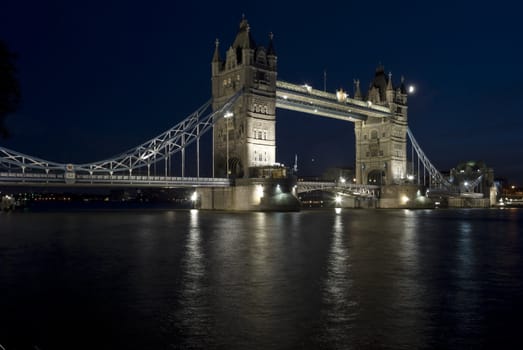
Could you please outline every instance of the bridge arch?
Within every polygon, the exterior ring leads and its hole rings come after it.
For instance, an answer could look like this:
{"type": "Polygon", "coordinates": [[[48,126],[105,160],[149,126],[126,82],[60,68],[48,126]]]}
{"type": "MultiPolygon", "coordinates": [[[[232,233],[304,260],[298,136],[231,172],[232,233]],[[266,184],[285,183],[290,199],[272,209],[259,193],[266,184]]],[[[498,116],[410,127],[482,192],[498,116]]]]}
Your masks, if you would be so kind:
{"type": "Polygon", "coordinates": [[[240,178],[244,177],[244,171],[243,169],[241,160],[237,157],[232,157],[234,158],[229,159],[229,167],[230,177],[235,178],[240,178]]]}
{"type": "Polygon", "coordinates": [[[386,175],[384,170],[382,170],[374,169],[369,172],[367,178],[367,184],[369,185],[373,185],[380,186],[385,185],[385,179],[386,175]]]}

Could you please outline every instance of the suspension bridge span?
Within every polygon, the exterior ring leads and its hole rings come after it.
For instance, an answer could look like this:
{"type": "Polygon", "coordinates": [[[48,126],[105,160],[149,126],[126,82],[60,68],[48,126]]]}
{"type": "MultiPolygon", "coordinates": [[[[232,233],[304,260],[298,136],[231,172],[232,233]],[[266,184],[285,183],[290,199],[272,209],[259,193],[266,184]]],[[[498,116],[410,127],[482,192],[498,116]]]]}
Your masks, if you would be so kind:
{"type": "Polygon", "coordinates": [[[200,207],[212,209],[253,210],[296,210],[299,206],[297,194],[305,191],[328,190],[350,197],[371,197],[377,199],[380,207],[405,207],[423,191],[443,196],[458,196],[481,197],[475,192],[484,180],[483,173],[465,184],[457,184],[441,174],[425,154],[408,127],[408,95],[403,77],[398,84],[394,84],[391,73],[386,74],[383,65],[377,68],[369,89],[365,95],[361,92],[359,80],[354,80],[354,90],[352,94],[340,89],[333,93],[318,90],[306,85],[295,84],[277,79],[277,59],[272,33],[266,46],[256,45],[246,19],[242,19],[236,37],[225,53],[224,59],[217,39],[211,63],[212,98],[180,122],[161,134],[135,147],[110,158],[90,163],[59,163],[0,147],[0,185],[5,186],[192,187],[198,189],[200,207]],[[276,109],[285,109],[354,123],[355,137],[355,176],[353,183],[327,182],[296,182],[291,170],[280,165],[276,158],[276,109]],[[200,139],[208,132],[212,133],[212,174],[200,175],[200,139]],[[186,153],[190,146],[195,148],[196,159],[190,161],[197,172],[188,175],[186,153]]]}

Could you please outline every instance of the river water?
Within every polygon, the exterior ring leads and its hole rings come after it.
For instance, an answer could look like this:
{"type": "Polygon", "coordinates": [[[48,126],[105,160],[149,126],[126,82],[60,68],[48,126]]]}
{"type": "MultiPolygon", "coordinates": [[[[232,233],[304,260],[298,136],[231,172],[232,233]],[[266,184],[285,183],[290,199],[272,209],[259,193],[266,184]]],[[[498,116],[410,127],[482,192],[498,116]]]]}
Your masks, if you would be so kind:
{"type": "Polygon", "coordinates": [[[236,213],[195,211],[128,211],[25,213],[0,213],[0,345],[7,349],[343,349],[522,348],[521,327],[523,319],[523,210],[470,210],[344,210],[338,215],[332,210],[291,213],[236,213]]]}

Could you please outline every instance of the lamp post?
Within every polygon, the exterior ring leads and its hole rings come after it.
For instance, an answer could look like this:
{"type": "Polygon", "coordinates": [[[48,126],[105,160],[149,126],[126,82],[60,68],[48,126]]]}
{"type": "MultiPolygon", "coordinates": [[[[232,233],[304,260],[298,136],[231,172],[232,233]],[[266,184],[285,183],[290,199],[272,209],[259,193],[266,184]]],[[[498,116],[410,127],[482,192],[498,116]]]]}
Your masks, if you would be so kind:
{"type": "Polygon", "coordinates": [[[226,119],[226,166],[227,178],[229,178],[229,172],[230,174],[229,165],[229,121],[233,116],[234,115],[233,112],[229,111],[224,114],[224,118],[226,119]]]}

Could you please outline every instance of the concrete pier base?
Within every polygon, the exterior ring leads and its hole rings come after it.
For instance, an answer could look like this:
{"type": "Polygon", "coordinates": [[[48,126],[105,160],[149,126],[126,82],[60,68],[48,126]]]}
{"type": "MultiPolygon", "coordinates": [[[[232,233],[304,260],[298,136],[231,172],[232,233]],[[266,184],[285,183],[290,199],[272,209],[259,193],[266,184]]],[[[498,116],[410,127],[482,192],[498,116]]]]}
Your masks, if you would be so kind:
{"type": "Polygon", "coordinates": [[[350,197],[346,196],[348,197],[343,197],[342,202],[341,204],[337,205],[335,205],[335,207],[346,208],[377,208],[378,206],[378,201],[376,198],[368,197],[350,197]]]}
{"type": "Polygon", "coordinates": [[[300,211],[300,204],[295,192],[295,181],[292,179],[247,178],[249,179],[236,179],[235,186],[224,188],[202,188],[197,190],[198,199],[197,202],[197,207],[201,209],[212,210],[251,211],[300,211]]]}
{"type": "Polygon", "coordinates": [[[456,197],[448,198],[448,207],[451,208],[490,208],[491,204],[489,198],[476,198],[456,197]]]}
{"type": "Polygon", "coordinates": [[[403,184],[399,185],[386,185],[381,187],[380,200],[379,198],[378,207],[381,208],[434,208],[434,202],[429,198],[425,196],[424,189],[420,186],[412,184],[403,184]]]}

